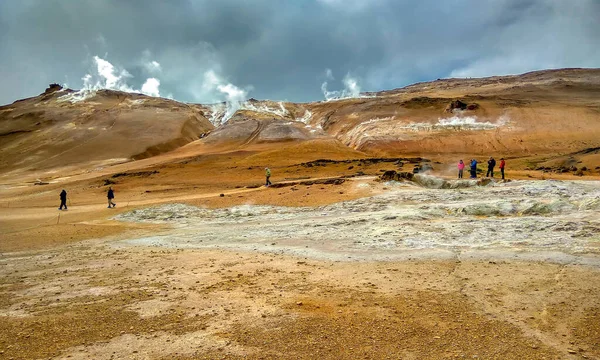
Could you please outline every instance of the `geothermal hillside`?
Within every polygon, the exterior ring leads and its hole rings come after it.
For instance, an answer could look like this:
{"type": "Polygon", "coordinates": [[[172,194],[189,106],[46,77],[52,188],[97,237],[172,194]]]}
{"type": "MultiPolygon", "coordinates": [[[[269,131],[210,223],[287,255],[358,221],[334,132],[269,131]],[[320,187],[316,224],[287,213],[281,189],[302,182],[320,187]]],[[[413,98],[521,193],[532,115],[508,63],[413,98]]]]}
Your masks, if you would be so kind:
{"type": "Polygon", "coordinates": [[[148,157],[174,149],[197,139],[214,128],[199,107],[176,102],[171,100],[115,91],[105,90],[89,93],[70,91],[53,84],[40,96],[17,101],[10,105],[0,107],[0,169],[4,172],[19,170],[38,170],[61,169],[65,167],[79,167],[100,166],[148,157]]]}
{"type": "Polygon", "coordinates": [[[600,70],[566,69],[535,72],[517,76],[495,77],[480,79],[450,79],[418,84],[387,92],[368,94],[368,98],[352,99],[330,103],[311,104],[308,109],[314,114],[309,124],[321,126],[325,131],[358,150],[381,154],[424,154],[430,156],[443,153],[478,154],[499,153],[510,156],[522,156],[576,152],[599,146],[600,132],[600,70]]]}
{"type": "Polygon", "coordinates": [[[521,75],[471,79],[447,79],[413,85],[396,90],[364,94],[359,98],[300,104],[284,102],[249,100],[241,104],[195,105],[141,95],[106,90],[91,93],[77,92],[52,86],[39,96],[19,101],[0,108],[0,168],[2,172],[48,170],[67,167],[92,169],[100,166],[150,157],[174,150],[183,157],[199,153],[252,149],[269,150],[315,142],[347,147],[349,156],[421,156],[440,160],[453,159],[459,156],[485,156],[489,154],[513,158],[535,158],[535,166],[557,169],[568,169],[578,163],[592,170],[600,164],[600,69],[562,69],[533,72],[521,75]]]}

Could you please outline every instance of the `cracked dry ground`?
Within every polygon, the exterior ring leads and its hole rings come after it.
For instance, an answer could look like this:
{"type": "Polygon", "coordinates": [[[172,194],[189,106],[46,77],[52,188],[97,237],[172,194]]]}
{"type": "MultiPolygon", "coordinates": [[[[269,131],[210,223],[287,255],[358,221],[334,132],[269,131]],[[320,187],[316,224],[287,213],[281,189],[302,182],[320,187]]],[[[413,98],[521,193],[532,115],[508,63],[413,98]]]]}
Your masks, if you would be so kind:
{"type": "Polygon", "coordinates": [[[281,255],[218,250],[164,249],[119,246],[110,241],[73,244],[50,250],[4,254],[0,259],[0,359],[357,359],[432,359],[455,358],[506,359],[555,359],[600,358],[600,270],[593,268],[558,264],[471,260],[456,261],[350,262],[318,261],[281,255]]]}

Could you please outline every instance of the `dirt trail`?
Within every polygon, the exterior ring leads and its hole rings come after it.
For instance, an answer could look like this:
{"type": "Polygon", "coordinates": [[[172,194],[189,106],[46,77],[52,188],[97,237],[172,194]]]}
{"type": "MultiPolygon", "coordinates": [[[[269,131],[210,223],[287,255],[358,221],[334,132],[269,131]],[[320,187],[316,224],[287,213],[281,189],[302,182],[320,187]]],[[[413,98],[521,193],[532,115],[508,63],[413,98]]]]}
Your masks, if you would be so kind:
{"type": "MultiPolygon", "coordinates": [[[[194,200],[218,197],[222,194],[227,196],[267,190],[263,185],[259,187],[225,190],[218,192],[214,192],[157,197],[140,200],[121,200],[120,205],[117,209],[132,207],[139,207],[160,204],[182,202],[188,202],[194,200]]],[[[57,214],[53,213],[54,207],[31,207],[30,205],[22,206],[17,202],[23,197],[5,198],[7,202],[14,202],[11,207],[0,208],[0,213],[3,220],[34,219],[43,219],[56,218],[57,214]]],[[[276,182],[277,187],[298,185],[302,185],[306,183],[319,183],[320,181],[341,179],[345,181],[372,181],[377,177],[371,176],[352,177],[348,178],[337,176],[331,177],[321,177],[298,180],[284,180],[276,182]]],[[[67,214],[81,214],[95,212],[105,204],[93,203],[95,204],[80,204],[68,207],[67,214]]]]}

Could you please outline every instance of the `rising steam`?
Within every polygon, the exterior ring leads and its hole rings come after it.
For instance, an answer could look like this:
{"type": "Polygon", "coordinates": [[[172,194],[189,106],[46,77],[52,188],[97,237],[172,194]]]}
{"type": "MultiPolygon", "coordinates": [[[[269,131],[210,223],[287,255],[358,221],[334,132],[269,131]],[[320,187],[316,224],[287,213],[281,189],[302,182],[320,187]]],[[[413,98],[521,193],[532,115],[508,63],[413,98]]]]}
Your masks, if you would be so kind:
{"type": "MultiPolygon", "coordinates": [[[[360,91],[360,87],[357,79],[350,76],[350,74],[346,74],[346,75],[342,81],[344,85],[344,89],[337,91],[327,91],[328,82],[326,81],[322,83],[321,88],[326,101],[331,101],[343,99],[353,98],[357,98],[361,97],[360,91]]],[[[326,76],[328,80],[334,80],[334,78],[331,69],[326,69],[326,76]]]]}
{"type": "MultiPolygon", "coordinates": [[[[60,98],[61,101],[80,102],[95,96],[97,91],[103,89],[134,93],[139,93],[154,97],[161,97],[160,88],[161,83],[159,79],[163,74],[163,69],[160,63],[152,59],[150,51],[144,51],[140,60],[136,65],[149,75],[138,90],[128,83],[134,76],[124,68],[117,67],[107,60],[98,56],[92,57],[93,65],[89,73],[82,77],[83,85],[81,90],[66,94],[60,98]]],[[[204,99],[209,98],[216,102],[209,106],[211,113],[209,120],[216,126],[226,123],[238,110],[248,110],[270,114],[279,117],[289,117],[290,114],[282,102],[277,103],[277,107],[272,107],[265,104],[259,104],[247,101],[248,95],[253,86],[239,87],[228,81],[221,74],[221,65],[217,62],[213,62],[201,76],[198,82],[201,87],[194,95],[200,94],[204,99]]],[[[327,91],[327,81],[322,84],[322,90],[326,101],[363,97],[358,80],[348,73],[342,80],[345,89],[334,91],[327,91]]],[[[303,117],[296,120],[308,124],[313,114],[307,110],[303,117]]],[[[335,80],[331,70],[327,69],[326,74],[328,80],[335,80]]],[[[167,98],[172,98],[172,94],[167,94],[167,98]]]]}
{"type": "Polygon", "coordinates": [[[248,93],[251,89],[251,86],[248,90],[242,89],[233,84],[227,82],[213,70],[209,70],[204,73],[203,88],[206,92],[217,92],[220,97],[224,97],[225,103],[216,104],[211,106],[212,113],[209,120],[216,126],[220,125],[228,121],[240,108],[242,104],[247,98],[248,93]]]}
{"type": "MultiPolygon", "coordinates": [[[[62,96],[61,100],[75,102],[82,101],[94,96],[98,90],[106,89],[127,92],[140,93],[156,97],[160,96],[159,88],[160,84],[159,80],[153,77],[146,79],[140,90],[136,90],[127,84],[127,79],[134,77],[125,69],[118,69],[108,61],[97,56],[93,56],[95,68],[83,77],[83,85],[82,89],[76,92],[62,96]]],[[[160,70],[160,64],[153,60],[150,64],[156,70],[160,70]]]]}
{"type": "Polygon", "coordinates": [[[148,78],[144,84],[142,86],[141,91],[142,93],[150,96],[159,97],[160,95],[159,90],[160,82],[158,79],[154,78],[148,78]]]}

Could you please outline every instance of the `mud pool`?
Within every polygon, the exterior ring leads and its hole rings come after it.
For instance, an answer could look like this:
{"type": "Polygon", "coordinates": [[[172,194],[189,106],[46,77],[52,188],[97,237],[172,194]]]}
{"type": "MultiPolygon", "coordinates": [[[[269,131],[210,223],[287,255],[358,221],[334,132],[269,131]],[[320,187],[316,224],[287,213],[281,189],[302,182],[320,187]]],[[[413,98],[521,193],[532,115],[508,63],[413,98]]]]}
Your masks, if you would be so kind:
{"type": "Polygon", "coordinates": [[[131,211],[114,218],[121,221],[167,224],[172,225],[168,231],[151,236],[123,241],[115,246],[148,246],[186,248],[223,248],[240,250],[284,253],[308,257],[335,260],[388,260],[430,257],[451,258],[519,258],[600,266],[600,182],[572,181],[516,181],[478,186],[472,180],[448,181],[430,177],[421,177],[418,184],[393,182],[382,184],[370,181],[359,185],[365,187],[386,187],[385,194],[314,208],[301,208],[249,205],[213,210],[181,204],[169,204],[131,211]]]}

